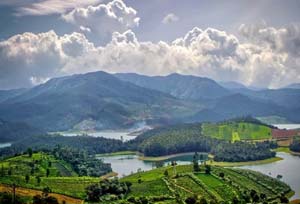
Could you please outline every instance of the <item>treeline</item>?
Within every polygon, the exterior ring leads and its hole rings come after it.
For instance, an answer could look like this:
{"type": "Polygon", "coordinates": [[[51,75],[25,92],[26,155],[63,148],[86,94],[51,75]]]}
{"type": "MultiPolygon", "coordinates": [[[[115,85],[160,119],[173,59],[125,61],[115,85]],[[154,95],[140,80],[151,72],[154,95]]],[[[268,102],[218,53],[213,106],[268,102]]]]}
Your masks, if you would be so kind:
{"type": "Polygon", "coordinates": [[[253,143],[241,142],[237,142],[233,143],[229,142],[222,142],[217,145],[213,147],[211,152],[214,156],[214,160],[217,161],[237,162],[246,161],[250,161],[261,160],[273,157],[277,154],[269,149],[274,148],[276,147],[276,143],[270,142],[253,143]]]}
{"type": "Polygon", "coordinates": [[[278,128],[272,125],[267,124],[255,118],[250,115],[246,116],[238,117],[227,120],[222,121],[217,124],[224,124],[243,122],[255,124],[260,125],[266,126],[273,129],[277,129],[278,128]]]}
{"type": "Polygon", "coordinates": [[[41,135],[39,136],[33,136],[13,143],[11,147],[1,148],[0,150],[0,154],[2,157],[7,156],[13,156],[17,154],[21,154],[22,152],[26,151],[29,147],[36,151],[41,150],[52,150],[59,146],[69,147],[74,149],[83,150],[90,154],[110,153],[111,152],[136,149],[136,143],[133,142],[129,143],[124,143],[120,140],[110,139],[100,137],[82,136],[77,136],[69,137],[58,135],[41,135]]]}
{"type": "Polygon", "coordinates": [[[298,152],[300,152],[300,137],[295,137],[293,140],[293,141],[290,146],[291,147],[289,147],[291,151],[298,152]]]}

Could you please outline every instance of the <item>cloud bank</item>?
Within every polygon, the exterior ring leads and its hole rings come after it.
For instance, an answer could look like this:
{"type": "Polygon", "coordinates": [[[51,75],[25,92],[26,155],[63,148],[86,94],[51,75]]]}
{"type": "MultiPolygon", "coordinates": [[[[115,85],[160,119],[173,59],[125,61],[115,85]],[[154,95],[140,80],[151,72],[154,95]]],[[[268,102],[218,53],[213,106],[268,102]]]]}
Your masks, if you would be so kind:
{"type": "Polygon", "coordinates": [[[1,5],[6,5],[15,6],[17,7],[17,11],[16,15],[19,16],[25,16],[29,15],[34,16],[48,15],[55,14],[62,14],[72,9],[79,7],[84,7],[90,5],[94,5],[101,2],[101,0],[86,0],[82,1],[74,0],[42,0],[38,1],[34,0],[21,0],[23,1],[15,0],[3,0],[0,4],[1,5]]]}
{"type": "Polygon", "coordinates": [[[28,86],[41,82],[48,78],[69,74],[101,70],[112,72],[135,72],[150,75],[164,75],[176,72],[184,74],[190,74],[209,77],[216,80],[229,81],[238,81],[250,85],[274,88],[300,81],[300,60],[299,55],[300,43],[299,26],[295,25],[279,28],[263,26],[251,26],[241,25],[240,31],[243,41],[238,37],[216,29],[210,28],[203,30],[196,27],[171,43],[161,41],[157,43],[139,41],[132,30],[121,32],[113,32],[111,41],[104,46],[96,46],[87,40],[83,34],[75,33],[59,36],[53,31],[38,34],[26,33],[14,36],[0,43],[0,60],[3,64],[0,69],[0,88],[14,88],[28,86]]]}

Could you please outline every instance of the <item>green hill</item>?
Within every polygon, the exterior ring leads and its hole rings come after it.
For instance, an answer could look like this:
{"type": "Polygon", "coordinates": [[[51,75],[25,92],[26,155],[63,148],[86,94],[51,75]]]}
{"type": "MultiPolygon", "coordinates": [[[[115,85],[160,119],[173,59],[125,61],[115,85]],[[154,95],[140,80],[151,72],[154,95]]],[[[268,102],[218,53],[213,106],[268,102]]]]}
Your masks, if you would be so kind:
{"type": "Polygon", "coordinates": [[[271,139],[271,128],[267,126],[259,124],[252,123],[246,122],[227,122],[223,123],[219,123],[215,124],[211,123],[204,123],[202,126],[202,134],[206,136],[208,136],[219,139],[223,139],[231,141],[250,140],[260,140],[271,139]]]}
{"type": "Polygon", "coordinates": [[[237,121],[228,121],[223,123],[213,124],[208,123],[204,124],[199,123],[178,125],[154,129],[143,134],[137,137],[136,140],[138,144],[138,150],[146,156],[160,156],[188,152],[205,152],[215,155],[214,160],[219,161],[237,162],[246,161],[251,161],[267,159],[275,156],[275,153],[269,149],[276,148],[276,144],[271,141],[260,141],[253,144],[243,140],[263,140],[271,138],[271,128],[268,126],[258,122],[247,122],[240,119],[237,121]]]}
{"type": "Polygon", "coordinates": [[[139,203],[138,200],[148,200],[148,203],[183,203],[188,198],[192,198],[196,196],[198,200],[204,199],[213,203],[230,203],[237,199],[241,201],[244,199],[248,199],[251,191],[256,192],[258,196],[264,195],[267,197],[259,201],[265,200],[268,203],[272,201],[278,200],[281,194],[286,194],[292,190],[287,185],[280,181],[256,172],[248,170],[233,169],[217,167],[211,167],[211,173],[207,174],[204,170],[204,166],[201,166],[201,171],[197,173],[193,172],[193,168],[192,165],[186,165],[182,166],[176,166],[176,173],[174,172],[174,168],[171,166],[155,169],[150,171],[137,173],[121,179],[122,182],[132,182],[131,190],[125,198],[130,201],[136,200],[134,203],[139,203]]]}
{"type": "Polygon", "coordinates": [[[22,187],[41,190],[46,187],[50,187],[53,192],[84,199],[85,197],[85,188],[89,185],[99,182],[99,177],[91,177],[85,176],[79,177],[78,173],[74,169],[71,164],[63,160],[57,159],[52,155],[40,152],[38,153],[34,153],[31,158],[26,154],[10,158],[0,161],[0,183],[10,185],[15,184],[22,187]],[[26,182],[26,174],[30,178],[26,182]],[[47,171],[49,171],[49,175],[47,177],[47,171]]]}

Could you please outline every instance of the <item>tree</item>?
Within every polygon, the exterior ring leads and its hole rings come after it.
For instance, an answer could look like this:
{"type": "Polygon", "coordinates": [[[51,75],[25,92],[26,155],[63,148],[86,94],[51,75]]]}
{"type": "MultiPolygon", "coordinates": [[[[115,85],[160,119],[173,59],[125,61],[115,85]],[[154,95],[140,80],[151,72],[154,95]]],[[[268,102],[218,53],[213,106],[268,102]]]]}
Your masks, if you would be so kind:
{"type": "Polygon", "coordinates": [[[171,164],[173,167],[173,174],[176,175],[177,174],[176,171],[176,165],[177,165],[176,161],[172,161],[171,164]]]}
{"type": "Polygon", "coordinates": [[[280,199],[280,203],[289,203],[289,199],[283,195],[281,195],[280,199]]]}
{"type": "Polygon", "coordinates": [[[232,201],[232,204],[239,204],[240,202],[237,197],[234,197],[232,201]]]}
{"type": "Polygon", "coordinates": [[[12,174],[12,170],[11,166],[8,170],[8,175],[11,176],[12,174]]]}
{"type": "Polygon", "coordinates": [[[50,173],[50,169],[47,168],[46,171],[46,177],[49,177],[50,173]]]}
{"type": "Polygon", "coordinates": [[[28,183],[30,179],[30,176],[29,175],[25,175],[25,179],[26,183],[28,183]]]}
{"type": "Polygon", "coordinates": [[[27,155],[28,153],[29,157],[32,157],[33,152],[31,148],[28,148],[27,151],[27,155]]]}
{"type": "Polygon", "coordinates": [[[199,156],[197,152],[196,151],[193,157],[193,168],[195,172],[199,172],[200,171],[200,167],[198,162],[199,156]]]}
{"type": "Polygon", "coordinates": [[[187,199],[186,197],[185,203],[188,204],[194,204],[198,201],[193,197],[188,197],[187,199]]]}
{"type": "Polygon", "coordinates": [[[50,189],[52,188],[46,187],[44,188],[43,189],[43,194],[41,194],[45,197],[46,197],[50,194],[48,193],[51,193],[52,190],[50,189]]]}
{"type": "Polygon", "coordinates": [[[205,165],[205,172],[206,174],[210,174],[211,172],[211,166],[209,165],[205,165]]]}
{"type": "Polygon", "coordinates": [[[38,176],[36,176],[36,179],[38,186],[41,182],[41,178],[38,176]]]}
{"type": "Polygon", "coordinates": [[[31,170],[30,174],[33,175],[34,173],[34,168],[31,168],[31,170]]]}
{"type": "Polygon", "coordinates": [[[208,204],[207,200],[203,197],[202,199],[201,197],[199,204],[208,204]]]}
{"type": "Polygon", "coordinates": [[[169,176],[168,171],[166,169],[164,172],[164,176],[167,177],[169,176]]]}
{"type": "Polygon", "coordinates": [[[50,168],[52,166],[52,162],[50,161],[48,161],[48,167],[50,168]]]}

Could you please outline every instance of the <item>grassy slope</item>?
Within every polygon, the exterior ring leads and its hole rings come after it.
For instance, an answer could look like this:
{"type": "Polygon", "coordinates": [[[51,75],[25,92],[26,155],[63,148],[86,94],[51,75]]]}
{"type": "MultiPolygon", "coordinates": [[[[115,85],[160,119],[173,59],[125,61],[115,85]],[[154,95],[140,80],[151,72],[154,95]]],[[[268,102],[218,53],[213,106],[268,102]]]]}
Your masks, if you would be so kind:
{"type": "Polygon", "coordinates": [[[254,189],[261,193],[264,193],[270,197],[275,197],[281,193],[290,190],[285,184],[262,174],[245,170],[241,170],[244,174],[240,172],[229,169],[225,169],[220,167],[212,167],[212,175],[203,174],[203,167],[201,173],[193,174],[191,165],[184,165],[182,166],[176,166],[176,172],[180,176],[176,178],[174,177],[175,173],[173,167],[169,166],[156,169],[150,171],[137,173],[120,179],[123,181],[129,181],[133,183],[131,193],[126,197],[136,196],[134,197],[151,196],[169,196],[175,200],[174,192],[179,193],[181,199],[183,200],[187,197],[196,194],[209,200],[213,197],[220,201],[231,201],[235,196],[239,195],[239,189],[250,191],[252,189],[254,189]],[[225,180],[221,179],[217,176],[223,169],[225,173],[225,178],[227,177],[231,179],[233,183],[238,185],[239,187],[225,180]],[[169,177],[164,177],[164,171],[167,170],[169,177]],[[273,186],[277,186],[277,188],[270,190],[273,186]],[[257,178],[260,182],[253,181],[257,178]],[[141,182],[137,182],[140,178],[141,182]]]}
{"type": "Polygon", "coordinates": [[[259,125],[251,123],[244,122],[234,123],[236,122],[232,123],[220,124],[204,123],[202,126],[202,131],[203,135],[210,136],[214,138],[220,139],[231,140],[229,141],[244,140],[258,140],[271,139],[271,128],[267,127],[268,126],[259,125]]]}
{"type": "Polygon", "coordinates": [[[91,177],[78,177],[76,173],[72,169],[70,165],[65,162],[60,160],[56,160],[53,156],[43,153],[34,153],[31,159],[28,155],[23,155],[11,158],[5,160],[0,162],[0,169],[4,168],[5,175],[0,177],[0,183],[7,184],[11,184],[15,183],[18,186],[35,189],[42,189],[47,186],[51,188],[53,192],[67,195],[79,198],[85,198],[85,187],[93,183],[99,182],[99,178],[91,177]],[[27,184],[25,180],[25,175],[30,175],[30,179],[27,184]],[[46,169],[48,168],[50,169],[50,173],[49,177],[46,177],[46,169]],[[35,163],[34,168],[34,173],[31,175],[32,163],[35,163]],[[37,176],[41,177],[41,181],[39,185],[37,180],[37,176]],[[12,169],[12,175],[8,175],[8,169],[12,169]],[[49,167],[49,161],[53,164],[49,167]]]}

